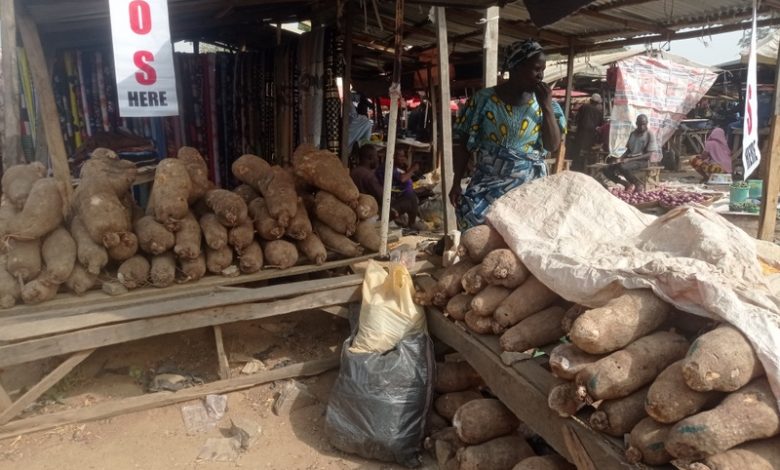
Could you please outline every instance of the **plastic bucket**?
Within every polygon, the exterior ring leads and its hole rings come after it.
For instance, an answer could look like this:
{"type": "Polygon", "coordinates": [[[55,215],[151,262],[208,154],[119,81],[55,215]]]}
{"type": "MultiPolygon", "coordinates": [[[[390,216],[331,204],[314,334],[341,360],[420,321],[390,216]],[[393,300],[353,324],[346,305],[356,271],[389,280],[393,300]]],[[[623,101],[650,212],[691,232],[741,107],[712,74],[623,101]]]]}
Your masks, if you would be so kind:
{"type": "Polygon", "coordinates": [[[752,179],[748,180],[749,188],[749,197],[752,199],[760,199],[762,196],[763,180],[752,179]]]}
{"type": "Polygon", "coordinates": [[[749,188],[730,187],[730,203],[743,203],[749,198],[750,190],[749,188]]]}

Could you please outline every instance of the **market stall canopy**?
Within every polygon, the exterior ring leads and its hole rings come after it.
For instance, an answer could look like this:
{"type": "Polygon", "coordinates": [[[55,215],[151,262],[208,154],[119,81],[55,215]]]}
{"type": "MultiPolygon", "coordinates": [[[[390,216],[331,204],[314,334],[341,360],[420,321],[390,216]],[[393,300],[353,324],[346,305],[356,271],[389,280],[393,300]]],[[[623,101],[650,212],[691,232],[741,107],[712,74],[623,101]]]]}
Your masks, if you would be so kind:
{"type": "MultiPolygon", "coordinates": [[[[780,30],[774,30],[771,33],[757,41],[756,53],[758,63],[769,65],[775,65],[777,61],[778,47],[780,44],[780,30]]],[[[749,49],[745,48],[740,53],[740,62],[744,64],[748,64],[749,54],[749,49]]]]}
{"type": "MultiPolygon", "coordinates": [[[[573,74],[576,76],[581,75],[595,77],[604,77],[608,66],[616,62],[636,55],[643,54],[644,50],[618,50],[592,54],[585,54],[575,57],[573,74]]],[[[566,78],[567,74],[567,59],[565,58],[554,60],[548,59],[544,79],[548,83],[552,83],[566,78]]]]}

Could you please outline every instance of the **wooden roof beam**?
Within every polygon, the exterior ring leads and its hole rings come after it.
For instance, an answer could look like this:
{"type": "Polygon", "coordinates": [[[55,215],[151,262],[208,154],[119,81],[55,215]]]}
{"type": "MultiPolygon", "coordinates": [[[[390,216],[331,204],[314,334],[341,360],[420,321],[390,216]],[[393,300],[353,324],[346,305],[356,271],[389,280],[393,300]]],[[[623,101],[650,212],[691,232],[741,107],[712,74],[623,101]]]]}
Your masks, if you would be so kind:
{"type": "Polygon", "coordinates": [[[581,15],[605,21],[642,32],[655,33],[661,35],[669,35],[674,33],[674,30],[669,29],[657,24],[649,22],[635,20],[602,13],[592,10],[587,9],[578,11],[575,15],[581,15]]]}

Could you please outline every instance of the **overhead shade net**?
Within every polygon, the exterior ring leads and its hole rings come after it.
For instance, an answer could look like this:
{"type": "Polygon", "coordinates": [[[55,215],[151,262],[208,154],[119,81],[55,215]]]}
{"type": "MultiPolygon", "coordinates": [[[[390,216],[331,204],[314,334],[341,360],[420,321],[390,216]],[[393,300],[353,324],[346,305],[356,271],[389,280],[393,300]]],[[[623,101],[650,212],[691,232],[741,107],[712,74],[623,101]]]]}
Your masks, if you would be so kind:
{"type": "Polygon", "coordinates": [[[586,5],[594,3],[594,0],[558,0],[554,1],[544,0],[523,0],[532,21],[537,27],[543,27],[554,23],[562,19],[586,5]]]}

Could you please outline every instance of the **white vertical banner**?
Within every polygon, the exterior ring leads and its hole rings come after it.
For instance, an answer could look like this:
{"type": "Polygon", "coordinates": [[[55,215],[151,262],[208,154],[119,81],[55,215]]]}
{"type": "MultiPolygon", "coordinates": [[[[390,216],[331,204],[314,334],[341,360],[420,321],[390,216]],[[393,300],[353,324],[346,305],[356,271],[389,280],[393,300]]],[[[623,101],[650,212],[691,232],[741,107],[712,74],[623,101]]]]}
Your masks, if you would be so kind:
{"type": "Polygon", "coordinates": [[[109,0],[116,81],[120,116],[133,117],[173,116],[179,114],[172,44],[171,45],[167,0],[109,0]]]}
{"type": "Polygon", "coordinates": [[[758,129],[757,98],[756,57],[756,38],[757,34],[756,19],[756,0],[753,0],[753,10],[752,29],[750,45],[749,62],[747,72],[744,121],[743,122],[743,139],[742,143],[743,151],[742,156],[744,171],[744,179],[747,179],[751,174],[759,165],[761,157],[758,142],[758,129]]]}

